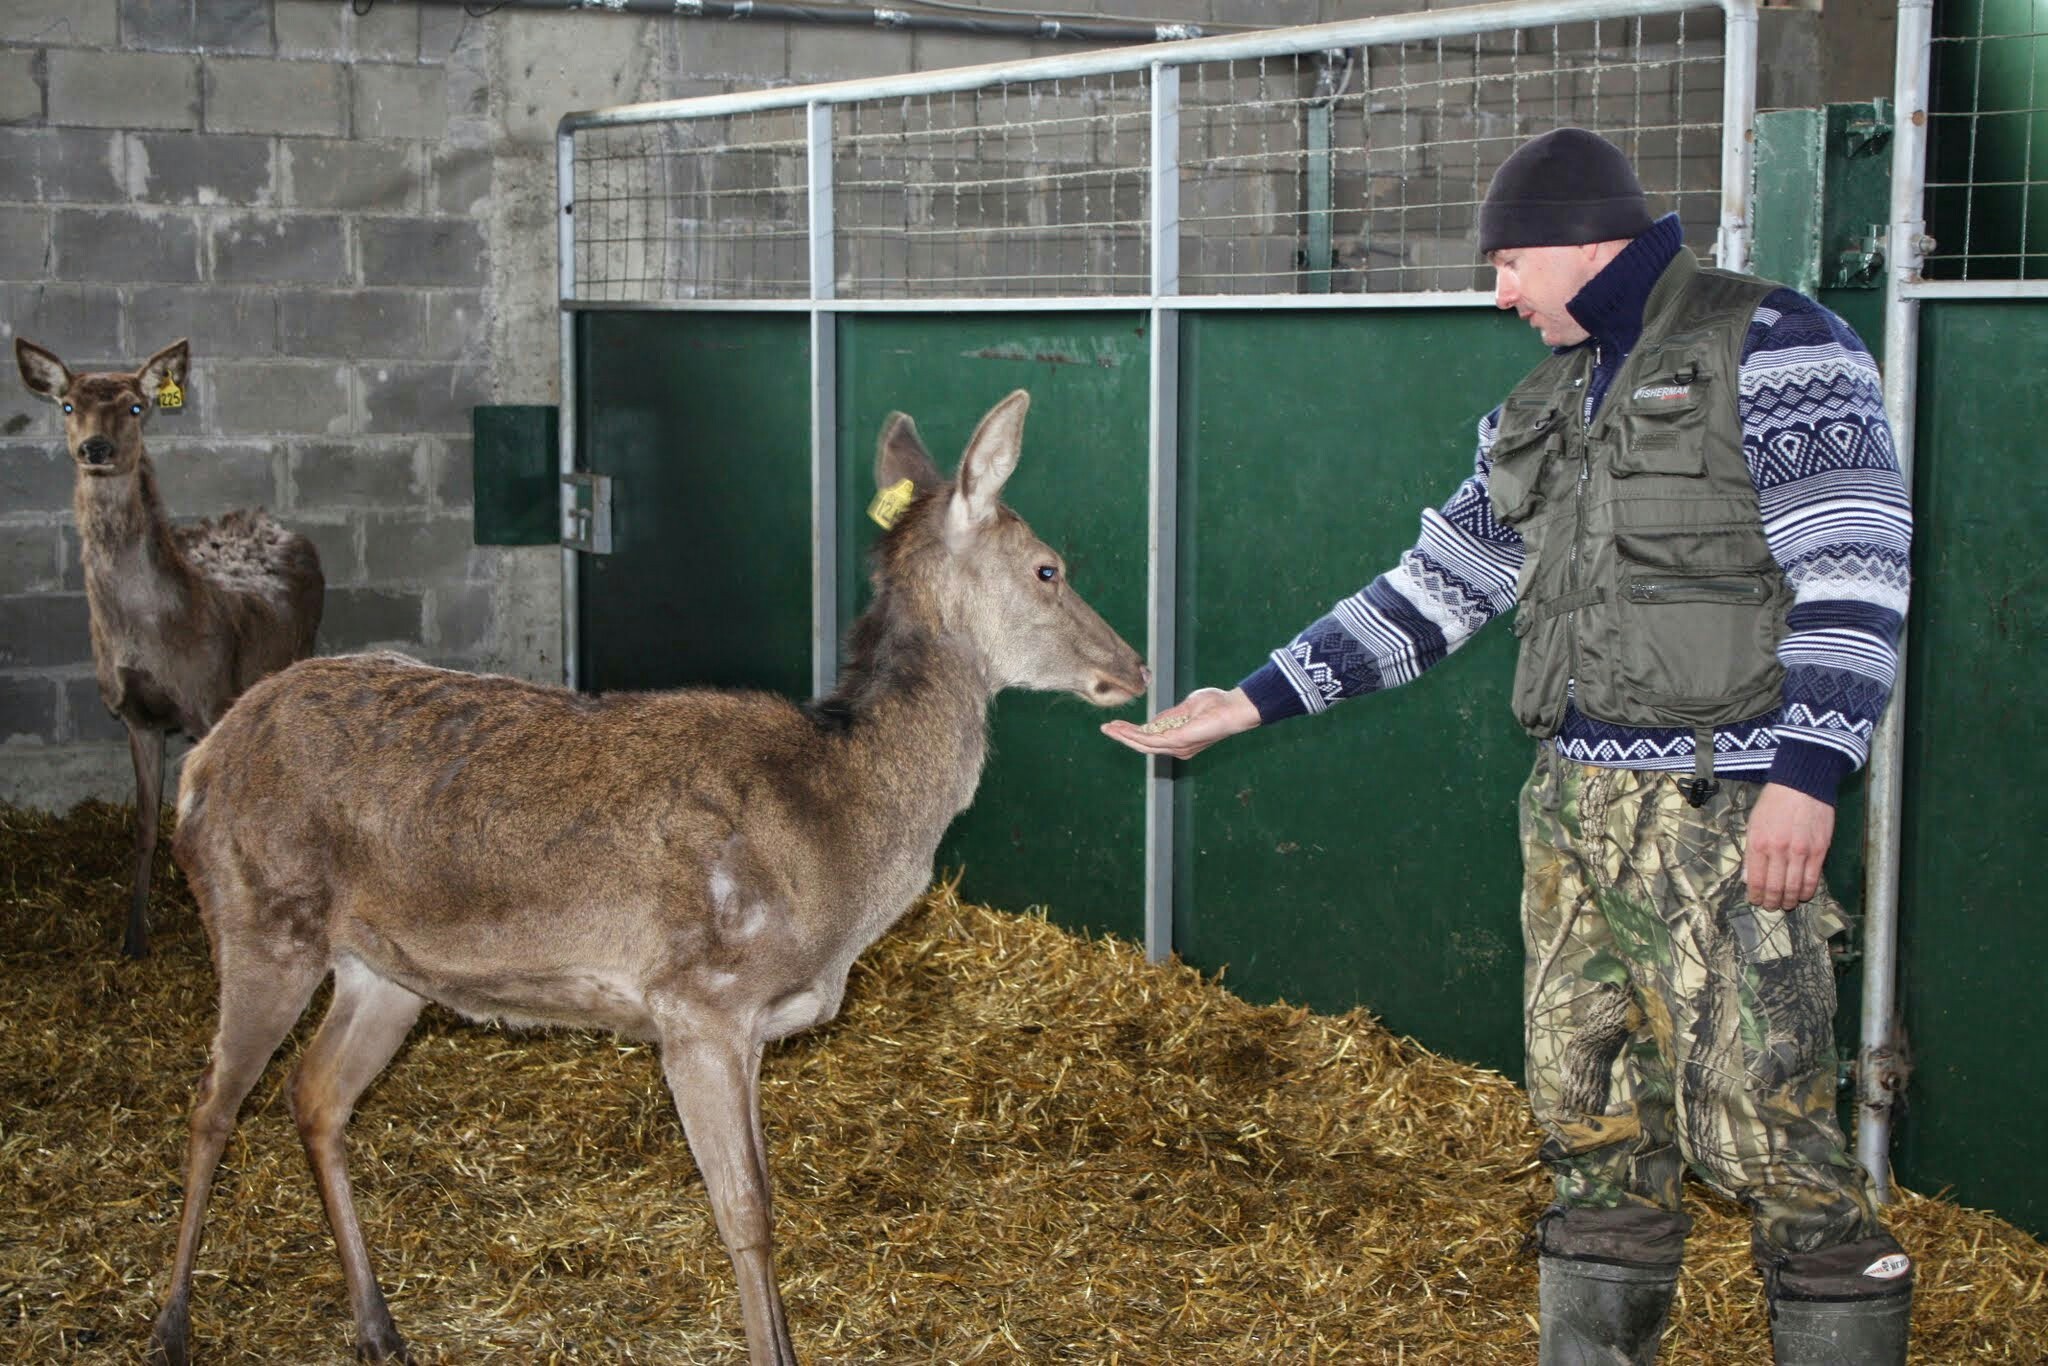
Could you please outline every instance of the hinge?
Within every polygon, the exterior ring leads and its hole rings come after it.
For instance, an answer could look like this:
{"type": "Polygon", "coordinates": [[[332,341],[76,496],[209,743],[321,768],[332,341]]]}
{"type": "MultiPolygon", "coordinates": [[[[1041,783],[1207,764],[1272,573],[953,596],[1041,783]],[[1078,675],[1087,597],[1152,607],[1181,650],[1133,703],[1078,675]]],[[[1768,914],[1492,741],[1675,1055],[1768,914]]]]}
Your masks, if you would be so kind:
{"type": "Polygon", "coordinates": [[[563,485],[570,495],[564,502],[561,542],[564,547],[593,554],[610,554],[613,549],[612,524],[612,482],[609,476],[585,472],[561,475],[563,485]]]}

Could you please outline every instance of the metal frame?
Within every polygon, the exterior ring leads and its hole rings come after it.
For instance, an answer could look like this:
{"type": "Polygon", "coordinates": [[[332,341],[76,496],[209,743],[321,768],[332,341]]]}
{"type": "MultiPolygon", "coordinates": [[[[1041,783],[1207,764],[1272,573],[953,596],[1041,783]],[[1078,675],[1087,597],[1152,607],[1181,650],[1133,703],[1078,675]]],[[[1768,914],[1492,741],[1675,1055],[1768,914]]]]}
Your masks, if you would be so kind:
{"type": "MultiPolygon", "coordinates": [[[[833,338],[835,314],[865,312],[1146,311],[1151,324],[1148,652],[1156,671],[1152,701],[1163,706],[1176,696],[1177,317],[1187,311],[1353,309],[1492,306],[1486,291],[1182,295],[1179,278],[1179,75],[1184,66],[1242,59],[1280,57],[1519,29],[1719,8],[1727,21],[1723,37],[1721,192],[1716,261],[1737,271],[1748,266],[1758,0],[1508,0],[1497,3],[1000,63],[918,74],[660,101],[567,115],[557,127],[563,324],[561,462],[565,475],[575,468],[573,312],[584,307],[706,311],[805,311],[812,318],[813,685],[821,694],[833,685],[839,631],[833,338]],[[834,298],[830,137],[832,110],[847,103],[975,90],[1005,83],[1102,76],[1148,69],[1152,80],[1151,274],[1147,293],[1084,296],[872,300],[834,298]],[[808,111],[811,285],[805,299],[693,300],[635,304],[577,300],[574,287],[574,137],[578,131],[790,108],[808,111]]],[[[1155,760],[1146,782],[1145,939],[1148,959],[1163,959],[1172,948],[1173,786],[1170,763],[1155,760]]],[[[564,676],[576,684],[576,569],[573,552],[564,552],[564,676]]]]}

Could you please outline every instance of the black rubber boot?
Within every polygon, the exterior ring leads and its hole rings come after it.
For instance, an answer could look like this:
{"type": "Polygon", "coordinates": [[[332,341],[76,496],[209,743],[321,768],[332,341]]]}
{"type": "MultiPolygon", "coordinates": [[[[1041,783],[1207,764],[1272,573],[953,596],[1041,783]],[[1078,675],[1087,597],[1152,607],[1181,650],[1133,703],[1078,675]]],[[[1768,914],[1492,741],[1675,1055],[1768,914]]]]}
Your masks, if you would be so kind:
{"type": "Polygon", "coordinates": [[[1637,1266],[1546,1256],[1540,1258],[1540,1366],[1653,1366],[1675,1293],[1678,1268],[1637,1266]]]}
{"type": "Polygon", "coordinates": [[[1777,1366],[1902,1366],[1906,1361],[1913,1283],[1912,1264],[1890,1235],[1880,1235],[1812,1253],[1759,1255],[1769,1295],[1772,1339],[1777,1366]]]}
{"type": "Polygon", "coordinates": [[[1551,1208],[1540,1219],[1533,1239],[1539,1252],[1540,1366],[1652,1366],[1669,1316],[1690,1221],[1683,1215],[1639,1207],[1605,1210],[1551,1208]]]}

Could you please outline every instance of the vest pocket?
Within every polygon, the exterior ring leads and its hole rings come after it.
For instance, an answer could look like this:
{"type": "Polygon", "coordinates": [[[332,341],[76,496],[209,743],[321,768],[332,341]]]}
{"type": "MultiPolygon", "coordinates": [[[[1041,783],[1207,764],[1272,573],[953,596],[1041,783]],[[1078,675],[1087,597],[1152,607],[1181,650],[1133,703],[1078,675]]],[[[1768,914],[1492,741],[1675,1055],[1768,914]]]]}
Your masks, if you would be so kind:
{"type": "Polygon", "coordinates": [[[1639,386],[1624,402],[1619,413],[1620,441],[1612,461],[1613,472],[1619,477],[1646,475],[1704,476],[1705,472],[1706,381],[1699,377],[1678,385],[1676,376],[1639,386]]]}
{"type": "Polygon", "coordinates": [[[1593,615],[1603,619],[1608,630],[1597,630],[1591,620],[1581,621],[1581,649],[1607,654],[1608,669],[1586,666],[1581,675],[1582,704],[1589,715],[1621,724],[1687,726],[1727,723],[1763,714],[1778,705],[1783,671],[1774,654],[1784,610],[1777,570],[1730,568],[1679,569],[1622,559],[1616,598],[1593,615]]]}
{"type": "Polygon", "coordinates": [[[1525,521],[1542,505],[1542,483],[1545,466],[1553,449],[1561,449],[1561,440],[1553,438],[1562,418],[1553,409],[1530,426],[1499,432],[1489,454],[1488,490],[1495,518],[1510,525],[1525,521]]]}

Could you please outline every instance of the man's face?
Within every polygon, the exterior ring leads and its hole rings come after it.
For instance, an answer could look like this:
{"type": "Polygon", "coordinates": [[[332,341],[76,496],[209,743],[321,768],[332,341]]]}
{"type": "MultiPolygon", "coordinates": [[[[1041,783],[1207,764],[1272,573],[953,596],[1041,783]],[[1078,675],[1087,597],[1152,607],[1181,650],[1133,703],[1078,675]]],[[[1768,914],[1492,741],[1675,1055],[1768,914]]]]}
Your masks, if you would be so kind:
{"type": "Polygon", "coordinates": [[[1543,341],[1551,347],[1571,346],[1587,340],[1588,334],[1570,314],[1566,305],[1601,268],[1599,244],[1505,248],[1492,252],[1489,258],[1496,272],[1495,303],[1498,308],[1511,309],[1538,331],[1543,341]]]}

